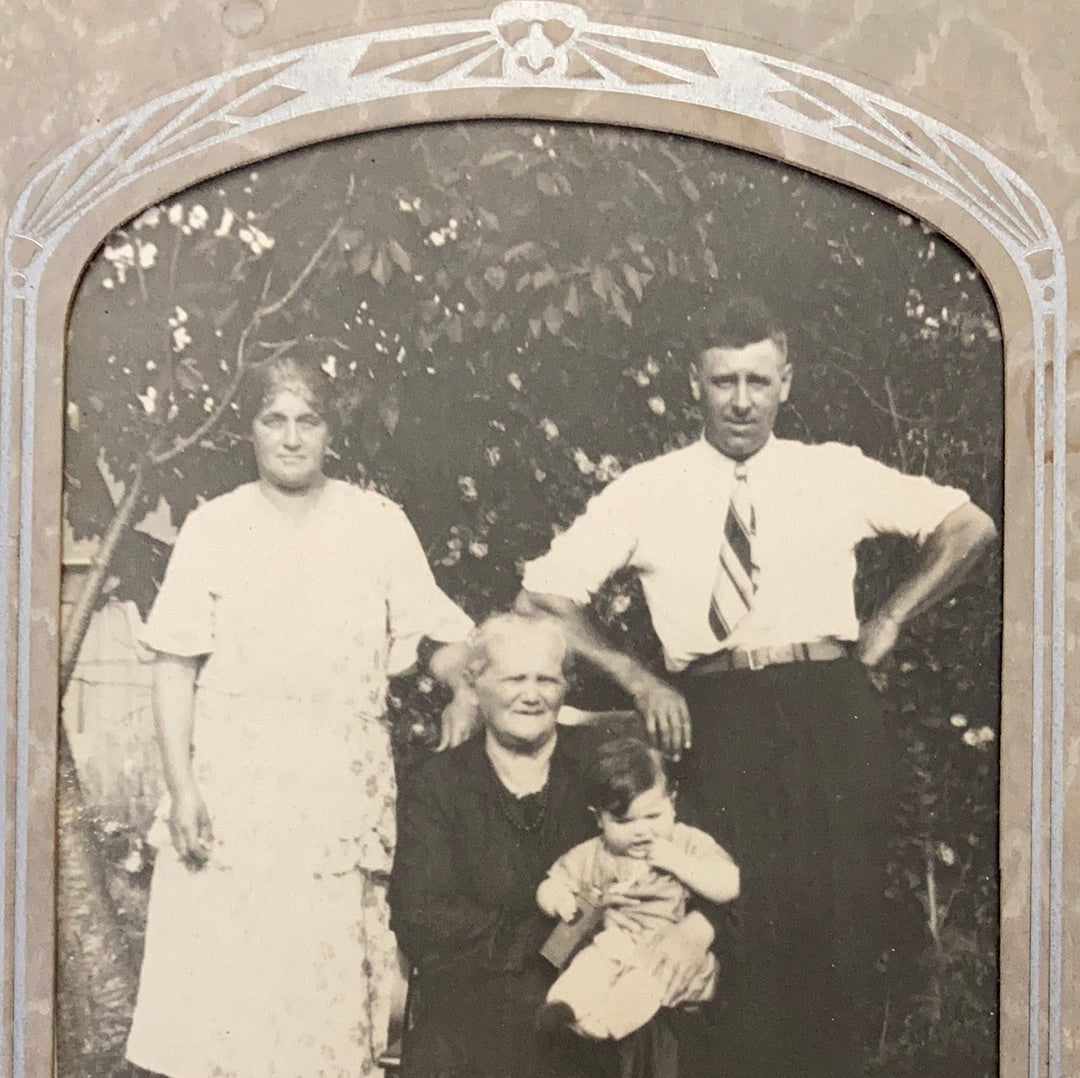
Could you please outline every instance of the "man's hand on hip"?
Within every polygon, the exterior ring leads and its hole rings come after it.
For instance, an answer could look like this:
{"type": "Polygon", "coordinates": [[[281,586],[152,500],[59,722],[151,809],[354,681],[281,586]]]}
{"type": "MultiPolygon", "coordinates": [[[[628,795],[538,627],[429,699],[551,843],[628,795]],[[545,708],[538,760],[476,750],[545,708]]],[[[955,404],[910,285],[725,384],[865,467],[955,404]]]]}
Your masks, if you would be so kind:
{"type": "Polygon", "coordinates": [[[898,641],[901,626],[897,620],[887,613],[879,612],[863,623],[855,650],[855,657],[867,667],[874,667],[884,660],[893,649],[898,641]]]}

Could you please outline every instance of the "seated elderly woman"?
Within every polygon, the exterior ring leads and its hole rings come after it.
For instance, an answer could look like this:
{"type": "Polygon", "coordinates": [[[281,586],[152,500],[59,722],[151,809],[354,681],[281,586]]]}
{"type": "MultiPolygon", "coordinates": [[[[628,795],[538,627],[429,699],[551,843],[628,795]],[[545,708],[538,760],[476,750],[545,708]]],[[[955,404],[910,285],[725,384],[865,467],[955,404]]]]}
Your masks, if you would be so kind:
{"type": "MultiPolygon", "coordinates": [[[[539,953],[554,923],[538,909],[534,893],[556,857],[597,833],[586,790],[590,752],[599,735],[585,727],[557,727],[557,717],[565,692],[566,644],[558,627],[548,620],[504,613],[486,621],[471,638],[465,675],[474,692],[482,724],[477,736],[427,762],[404,784],[399,801],[399,836],[389,895],[393,930],[415,970],[410,1024],[403,1042],[403,1070],[411,1078],[548,1078],[625,1073],[625,1056],[610,1043],[538,1033],[534,1019],[557,972],[539,953]]],[[[658,941],[655,970],[671,980],[690,975],[692,963],[685,957],[710,941],[713,929],[702,913],[692,913],[658,941]]]]}

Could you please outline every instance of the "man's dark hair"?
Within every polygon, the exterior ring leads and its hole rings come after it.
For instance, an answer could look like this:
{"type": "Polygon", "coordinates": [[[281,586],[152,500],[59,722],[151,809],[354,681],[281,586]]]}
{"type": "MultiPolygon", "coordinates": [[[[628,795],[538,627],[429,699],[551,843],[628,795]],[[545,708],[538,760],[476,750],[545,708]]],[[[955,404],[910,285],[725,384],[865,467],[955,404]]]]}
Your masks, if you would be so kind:
{"type": "Polygon", "coordinates": [[[605,810],[617,816],[625,815],[630,805],[638,796],[662,781],[667,786],[667,778],[661,754],[639,739],[631,737],[621,737],[603,743],[597,750],[589,775],[589,794],[591,807],[598,811],[605,810]]]}
{"type": "Polygon", "coordinates": [[[730,298],[715,307],[711,306],[704,310],[696,328],[697,354],[712,347],[727,348],[739,348],[767,339],[772,341],[786,360],[788,344],[785,330],[764,302],[756,296],[742,295],[730,298]]]}

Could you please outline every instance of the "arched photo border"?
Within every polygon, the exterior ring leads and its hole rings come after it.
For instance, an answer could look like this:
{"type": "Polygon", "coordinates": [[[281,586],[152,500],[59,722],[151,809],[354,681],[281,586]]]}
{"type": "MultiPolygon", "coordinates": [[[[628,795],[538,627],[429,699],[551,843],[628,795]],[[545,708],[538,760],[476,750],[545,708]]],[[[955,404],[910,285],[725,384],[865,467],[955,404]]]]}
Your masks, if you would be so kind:
{"type": "MultiPolygon", "coordinates": [[[[1060,1068],[1064,713],[1065,391],[1066,278],[1063,245],[1049,212],[1020,176],[967,135],[925,114],[837,76],[746,48],[648,28],[596,22],[580,7],[540,0],[510,0],[485,18],[426,22],[326,41],[266,57],[155,99],[98,129],[42,168],[19,197],[5,232],[0,445],[0,490],[17,489],[17,499],[0,499],[0,535],[19,535],[17,548],[0,543],[0,611],[17,606],[13,647],[0,651],[0,680],[15,687],[14,740],[4,741],[0,766],[13,815],[14,844],[0,850],[0,874],[14,902],[3,906],[4,968],[12,971],[10,995],[12,1074],[38,1073],[39,1045],[50,1041],[53,932],[39,921],[42,904],[53,904],[55,829],[56,610],[59,581],[60,434],[63,423],[63,330],[56,313],[67,311],[83,266],[109,230],[146,205],[218,172],[325,138],[431,120],[513,117],[608,122],[678,132],[761,152],[870,191],[935,223],[948,217],[950,236],[975,254],[996,294],[1020,281],[1027,307],[1004,306],[1008,408],[1016,368],[1021,400],[1030,403],[1028,458],[1009,448],[1008,492],[1026,483],[1031,505],[1029,535],[1006,520],[1006,562],[1034,580],[1027,611],[1006,608],[1006,654],[1031,646],[1026,687],[1017,688],[1005,713],[1030,714],[1029,772],[1024,779],[1030,812],[1024,893],[1003,877],[1030,919],[1025,970],[1003,940],[1003,969],[1027,980],[1026,1047],[1008,1052],[1031,1076],[1060,1068]],[[1019,619],[1031,632],[1010,635],[1009,622],[1019,619]],[[838,161],[858,161],[851,176],[838,161]],[[1047,851],[1039,839],[1049,825],[1047,851]]],[[[1003,858],[1011,835],[1003,823],[1003,858]]]]}

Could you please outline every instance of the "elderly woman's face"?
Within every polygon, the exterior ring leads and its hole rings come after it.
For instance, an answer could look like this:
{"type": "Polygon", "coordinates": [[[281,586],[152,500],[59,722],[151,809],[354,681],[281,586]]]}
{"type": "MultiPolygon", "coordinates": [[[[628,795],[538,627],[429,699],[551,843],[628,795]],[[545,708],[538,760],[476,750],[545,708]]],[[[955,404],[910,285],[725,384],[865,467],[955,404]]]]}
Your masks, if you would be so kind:
{"type": "Polygon", "coordinates": [[[308,489],[321,475],[329,433],[325,419],[313,410],[306,398],[291,390],[281,389],[261,409],[253,422],[252,431],[256,462],[260,478],[283,490],[296,491],[308,489]]]}
{"type": "Polygon", "coordinates": [[[562,669],[566,648],[554,635],[523,628],[493,639],[488,646],[489,663],[474,683],[481,718],[490,734],[504,747],[525,752],[547,743],[555,730],[557,717],[566,691],[566,683],[562,669]]]}

